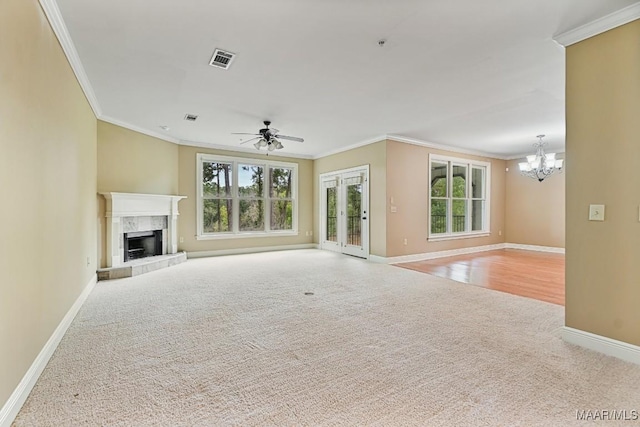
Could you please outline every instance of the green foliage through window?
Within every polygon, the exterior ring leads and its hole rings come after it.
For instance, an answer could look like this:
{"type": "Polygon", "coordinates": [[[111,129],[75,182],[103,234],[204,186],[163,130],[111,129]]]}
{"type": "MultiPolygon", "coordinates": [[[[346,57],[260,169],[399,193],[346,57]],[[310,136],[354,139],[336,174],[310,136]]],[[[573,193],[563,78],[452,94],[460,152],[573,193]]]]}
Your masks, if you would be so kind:
{"type": "Polygon", "coordinates": [[[486,205],[485,201],[486,175],[487,166],[482,166],[471,163],[463,163],[458,160],[432,160],[430,164],[430,202],[429,206],[430,212],[430,234],[464,233],[471,231],[483,231],[486,221],[485,216],[486,205]],[[467,179],[471,176],[471,182],[467,179]]]}
{"type": "Polygon", "coordinates": [[[202,218],[201,231],[206,234],[281,231],[294,230],[294,219],[295,201],[293,192],[294,188],[295,171],[294,167],[284,167],[272,165],[268,162],[254,164],[233,159],[226,161],[215,160],[207,161],[202,154],[202,174],[201,178],[202,192],[202,218]]]}

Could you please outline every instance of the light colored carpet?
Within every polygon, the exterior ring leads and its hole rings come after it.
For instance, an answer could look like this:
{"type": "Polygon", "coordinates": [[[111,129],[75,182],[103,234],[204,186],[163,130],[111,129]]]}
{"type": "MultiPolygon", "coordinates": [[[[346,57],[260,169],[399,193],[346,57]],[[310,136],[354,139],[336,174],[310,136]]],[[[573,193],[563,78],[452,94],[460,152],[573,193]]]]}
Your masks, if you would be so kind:
{"type": "Polygon", "coordinates": [[[558,334],[563,322],[563,307],[451,281],[425,274],[316,250],[306,250],[191,260],[183,264],[137,277],[99,283],[77,316],[16,420],[15,426],[134,426],[303,425],[544,426],[595,425],[576,421],[576,410],[640,410],[640,367],[563,343],[558,334]]]}

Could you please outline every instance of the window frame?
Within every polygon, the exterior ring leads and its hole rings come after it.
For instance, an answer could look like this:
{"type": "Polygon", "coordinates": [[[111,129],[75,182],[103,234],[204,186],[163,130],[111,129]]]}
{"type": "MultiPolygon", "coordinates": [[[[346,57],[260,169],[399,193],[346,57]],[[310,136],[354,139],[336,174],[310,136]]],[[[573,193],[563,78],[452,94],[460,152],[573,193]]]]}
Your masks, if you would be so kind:
{"type": "Polygon", "coordinates": [[[298,164],[294,163],[250,158],[225,156],[212,154],[198,153],[196,157],[196,240],[210,240],[267,237],[282,236],[298,236],[298,199],[297,195],[298,185],[298,164]],[[210,163],[231,163],[232,230],[227,232],[204,232],[204,202],[206,198],[203,193],[203,164],[210,163]],[[292,206],[292,230],[271,230],[271,203],[270,190],[271,186],[270,173],[270,168],[286,168],[292,170],[291,196],[292,206]],[[264,230],[256,231],[240,231],[240,213],[239,209],[240,200],[264,200],[263,207],[264,230]],[[240,196],[239,191],[239,165],[248,166],[257,166],[263,168],[263,193],[260,198],[256,197],[240,196]]]}
{"type": "Polygon", "coordinates": [[[461,158],[429,153],[428,166],[427,219],[427,241],[451,240],[478,237],[485,237],[491,235],[490,227],[491,223],[490,216],[491,162],[461,158]],[[447,167],[446,179],[447,185],[445,197],[432,197],[432,165],[434,163],[445,163],[447,167]],[[442,233],[432,233],[432,200],[446,200],[446,231],[442,233]],[[453,200],[466,200],[465,229],[469,231],[452,232],[453,216],[453,200]],[[453,197],[453,166],[466,166],[466,175],[465,198],[453,197]],[[484,200],[483,229],[473,231],[473,220],[472,215],[473,201],[484,200]],[[474,168],[483,169],[483,192],[484,198],[473,197],[472,185],[474,168]]]}

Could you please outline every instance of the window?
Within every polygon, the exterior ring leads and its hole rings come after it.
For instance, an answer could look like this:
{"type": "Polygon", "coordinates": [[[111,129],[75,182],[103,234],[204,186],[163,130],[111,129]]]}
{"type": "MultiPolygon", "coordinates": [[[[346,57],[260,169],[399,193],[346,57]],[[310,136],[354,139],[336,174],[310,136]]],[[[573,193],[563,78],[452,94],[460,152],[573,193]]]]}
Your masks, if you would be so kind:
{"type": "Polygon", "coordinates": [[[197,215],[198,239],[232,238],[279,234],[297,235],[297,202],[296,198],[297,180],[297,164],[289,163],[197,154],[197,183],[199,190],[197,194],[198,211],[197,215]]]}
{"type": "Polygon", "coordinates": [[[449,239],[485,235],[489,234],[489,195],[490,163],[434,155],[430,155],[429,188],[429,240],[449,239]]]}

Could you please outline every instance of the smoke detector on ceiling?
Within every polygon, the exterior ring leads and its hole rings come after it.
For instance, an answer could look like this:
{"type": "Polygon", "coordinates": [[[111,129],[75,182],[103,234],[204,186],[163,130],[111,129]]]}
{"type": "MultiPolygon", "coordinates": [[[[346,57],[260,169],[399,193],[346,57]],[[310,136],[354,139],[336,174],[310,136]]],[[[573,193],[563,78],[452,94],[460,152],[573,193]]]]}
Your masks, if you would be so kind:
{"type": "Polygon", "coordinates": [[[184,118],[184,120],[191,121],[195,121],[198,117],[197,115],[191,114],[186,114],[184,118]]]}
{"type": "Polygon", "coordinates": [[[216,48],[210,61],[209,65],[220,68],[225,69],[225,70],[229,68],[236,55],[236,54],[216,48]]]}

